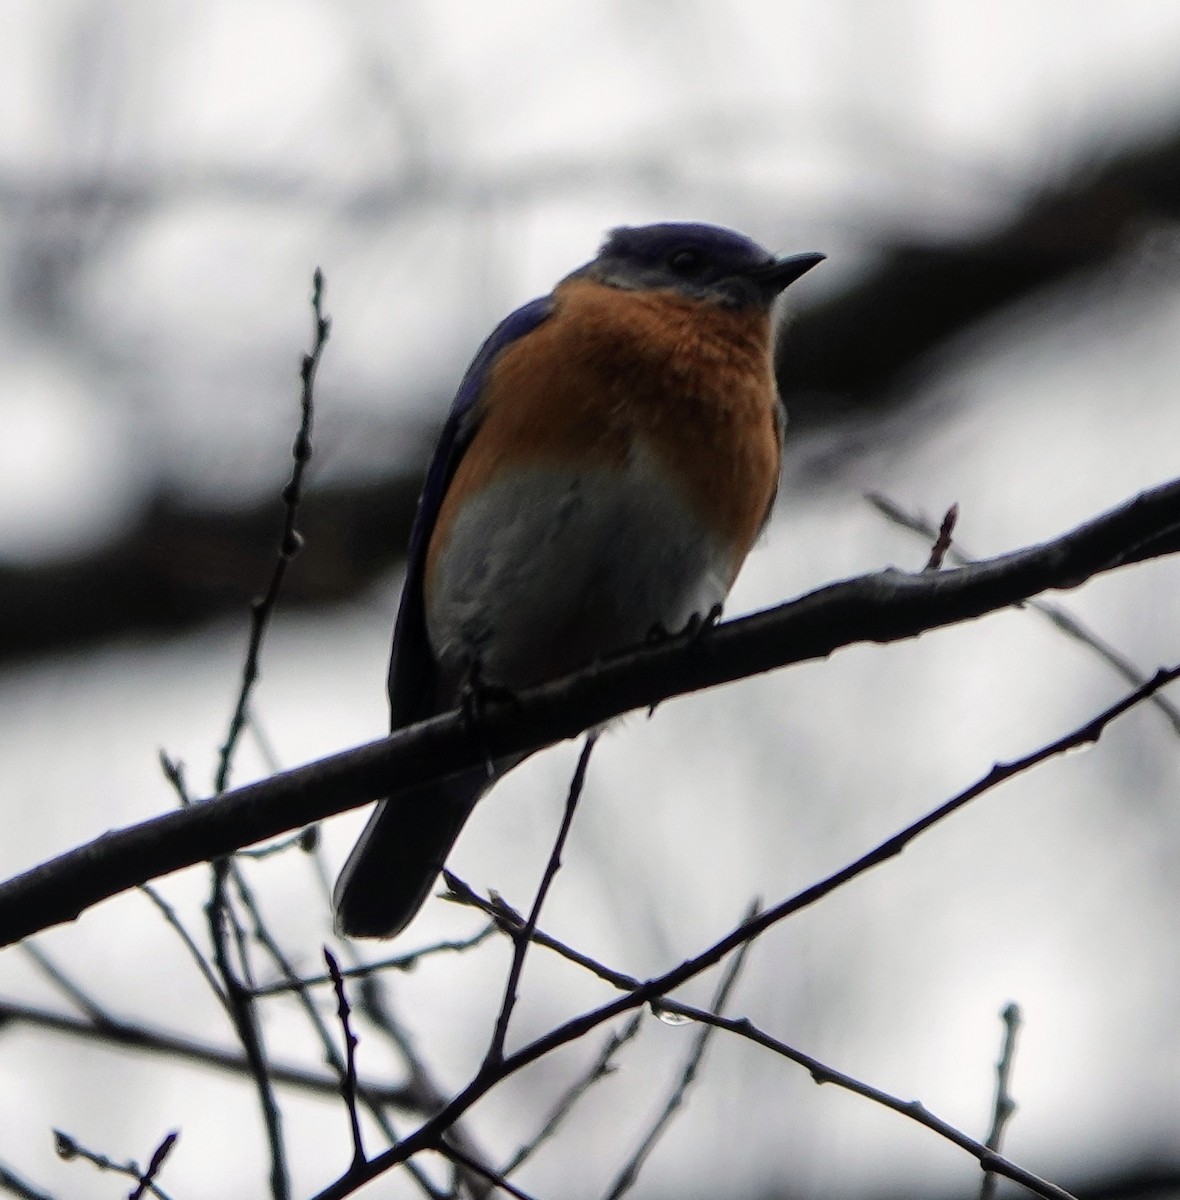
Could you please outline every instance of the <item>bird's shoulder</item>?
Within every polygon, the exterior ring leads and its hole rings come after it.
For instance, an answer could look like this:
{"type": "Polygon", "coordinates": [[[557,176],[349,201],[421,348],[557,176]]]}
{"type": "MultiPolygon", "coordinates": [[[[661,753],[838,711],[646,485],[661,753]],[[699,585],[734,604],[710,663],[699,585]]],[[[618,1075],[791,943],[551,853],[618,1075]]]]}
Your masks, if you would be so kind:
{"type": "Polygon", "coordinates": [[[433,708],[432,686],[433,666],[426,639],[423,606],[423,581],[428,547],[440,510],[456,470],[479,424],[479,405],[489,369],[506,348],[532,332],[549,317],[554,307],[551,295],[528,302],[505,317],[482,344],[462,378],[429,465],[412,526],[406,562],[406,573],[396,622],[388,679],[388,692],[394,729],[419,718],[433,708]]]}

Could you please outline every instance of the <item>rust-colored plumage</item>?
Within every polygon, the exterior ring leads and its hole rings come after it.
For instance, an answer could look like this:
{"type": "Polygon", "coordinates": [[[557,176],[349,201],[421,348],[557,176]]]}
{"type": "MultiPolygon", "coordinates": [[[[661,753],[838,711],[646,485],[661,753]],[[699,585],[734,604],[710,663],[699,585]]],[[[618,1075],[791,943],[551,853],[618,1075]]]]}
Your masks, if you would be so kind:
{"type": "Polygon", "coordinates": [[[480,428],[458,467],[439,512],[428,554],[427,581],[457,516],[471,496],[507,471],[544,464],[601,470],[622,469],[637,449],[651,454],[677,483],[700,523],[733,551],[731,582],[760,530],[776,491],[781,453],[781,420],[771,362],[769,314],[758,308],[731,310],[669,291],[627,291],[575,276],[556,288],[554,314],[528,337],[506,347],[490,369],[480,401],[480,428]]]}

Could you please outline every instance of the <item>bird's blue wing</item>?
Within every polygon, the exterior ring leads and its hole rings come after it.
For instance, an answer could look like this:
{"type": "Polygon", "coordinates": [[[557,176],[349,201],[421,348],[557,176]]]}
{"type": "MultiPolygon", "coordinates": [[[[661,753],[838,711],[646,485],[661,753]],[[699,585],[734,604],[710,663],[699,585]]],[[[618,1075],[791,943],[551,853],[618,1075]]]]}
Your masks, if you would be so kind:
{"type": "Polygon", "coordinates": [[[423,579],[427,549],[445,493],[465,451],[480,423],[479,401],[488,371],[498,355],[510,344],[531,332],[550,315],[554,303],[549,296],[533,300],[507,316],[484,342],[463,377],[430,464],[411,531],[405,580],[395,628],[388,680],[392,728],[396,729],[432,715],[437,709],[434,681],[434,661],[429,647],[425,625],[423,579]]]}

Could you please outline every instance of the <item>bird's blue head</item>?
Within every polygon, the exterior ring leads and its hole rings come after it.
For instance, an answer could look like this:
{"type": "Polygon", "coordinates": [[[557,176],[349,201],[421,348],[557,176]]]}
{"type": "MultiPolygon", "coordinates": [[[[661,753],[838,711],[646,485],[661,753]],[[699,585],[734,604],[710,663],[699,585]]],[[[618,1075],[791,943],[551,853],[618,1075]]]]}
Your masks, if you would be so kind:
{"type": "Polygon", "coordinates": [[[665,223],[639,227],[620,227],[611,232],[596,258],[574,274],[614,287],[630,290],[669,290],[734,309],[754,305],[769,308],[781,291],[826,257],[819,253],[802,253],[779,259],[752,240],[732,230],[706,224],[665,223]]]}

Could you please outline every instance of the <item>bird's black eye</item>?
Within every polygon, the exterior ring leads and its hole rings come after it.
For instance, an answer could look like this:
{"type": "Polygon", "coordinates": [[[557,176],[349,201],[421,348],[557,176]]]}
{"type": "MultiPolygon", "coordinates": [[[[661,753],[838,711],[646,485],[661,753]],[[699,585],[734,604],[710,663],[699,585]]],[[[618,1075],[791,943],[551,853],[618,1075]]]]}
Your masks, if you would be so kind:
{"type": "Polygon", "coordinates": [[[683,276],[690,276],[698,273],[704,264],[704,255],[697,249],[690,247],[681,247],[670,254],[667,260],[667,267],[676,274],[683,276]]]}

